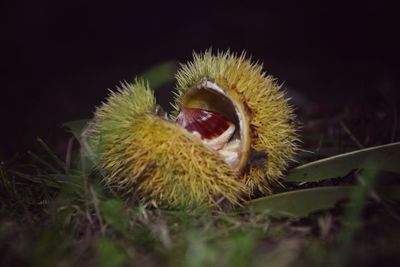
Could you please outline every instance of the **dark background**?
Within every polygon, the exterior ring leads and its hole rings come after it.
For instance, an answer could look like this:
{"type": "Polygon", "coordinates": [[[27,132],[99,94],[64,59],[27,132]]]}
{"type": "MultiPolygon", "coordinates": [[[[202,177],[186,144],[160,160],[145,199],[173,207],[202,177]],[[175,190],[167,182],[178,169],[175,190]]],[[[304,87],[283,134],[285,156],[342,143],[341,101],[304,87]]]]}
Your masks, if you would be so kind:
{"type": "Polygon", "coordinates": [[[376,105],[397,107],[400,82],[399,51],[399,25],[396,19],[399,12],[397,8],[374,1],[320,6],[315,4],[305,5],[277,1],[260,6],[247,7],[226,3],[212,3],[196,2],[191,8],[167,1],[163,3],[135,3],[127,4],[80,1],[4,1],[1,8],[3,14],[0,19],[3,28],[1,36],[1,88],[0,117],[1,121],[0,144],[0,158],[27,151],[38,136],[61,148],[65,142],[61,128],[62,122],[91,117],[95,107],[105,98],[108,88],[113,88],[122,80],[130,81],[138,74],[159,63],[169,60],[185,61],[191,58],[192,51],[202,51],[210,47],[239,52],[246,50],[254,59],[264,62],[265,69],[284,83],[299,104],[299,112],[307,112],[309,105],[316,106],[312,114],[328,114],[339,112],[352,104],[362,105],[365,110],[374,109],[376,105]]]}

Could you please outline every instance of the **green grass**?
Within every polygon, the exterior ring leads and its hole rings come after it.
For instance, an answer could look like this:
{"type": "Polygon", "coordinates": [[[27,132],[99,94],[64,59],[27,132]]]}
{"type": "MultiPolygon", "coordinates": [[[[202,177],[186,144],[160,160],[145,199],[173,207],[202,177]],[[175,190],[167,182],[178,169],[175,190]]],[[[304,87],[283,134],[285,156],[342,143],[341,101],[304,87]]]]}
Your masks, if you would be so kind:
{"type": "Polygon", "coordinates": [[[158,208],[156,203],[140,201],[131,196],[127,197],[105,186],[99,176],[82,170],[79,153],[74,153],[75,161],[69,169],[65,168],[65,163],[53,154],[41,139],[43,150],[37,153],[30,153],[32,162],[21,165],[11,162],[3,162],[0,169],[1,206],[0,213],[0,266],[203,266],[347,266],[384,261],[399,262],[395,247],[400,236],[398,199],[400,195],[396,184],[379,186],[378,179],[385,180],[386,176],[400,177],[392,173],[378,173],[374,171],[356,172],[352,175],[361,182],[351,181],[352,185],[324,186],[312,184],[305,189],[298,184],[296,190],[286,188],[285,192],[251,201],[239,209],[227,212],[219,211],[175,211],[158,208]],[[326,192],[333,189],[332,197],[326,192]],[[344,197],[336,197],[344,192],[344,197]]]}

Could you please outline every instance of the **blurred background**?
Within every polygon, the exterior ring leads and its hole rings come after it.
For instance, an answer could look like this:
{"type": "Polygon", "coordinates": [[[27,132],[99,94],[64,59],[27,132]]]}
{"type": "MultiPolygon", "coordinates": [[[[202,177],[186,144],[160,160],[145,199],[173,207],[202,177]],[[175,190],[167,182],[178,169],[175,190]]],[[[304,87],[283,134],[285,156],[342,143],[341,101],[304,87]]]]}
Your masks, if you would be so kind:
{"type": "MultiPolygon", "coordinates": [[[[193,51],[203,51],[208,48],[238,52],[245,50],[254,59],[264,63],[266,71],[277,78],[287,89],[307,130],[311,127],[326,128],[326,119],[344,118],[347,126],[364,146],[388,142],[398,138],[397,125],[400,79],[399,50],[399,25],[396,20],[398,9],[372,0],[352,4],[323,6],[277,1],[260,6],[248,7],[217,2],[209,4],[198,2],[192,7],[174,4],[169,1],[162,3],[113,3],[81,1],[2,1],[0,22],[3,27],[1,39],[0,106],[0,158],[6,158],[24,152],[32,146],[38,136],[51,143],[56,151],[62,151],[65,144],[65,134],[61,126],[64,122],[92,117],[95,107],[106,97],[108,89],[113,89],[123,80],[132,81],[135,76],[162,62],[171,61],[184,62],[190,59],[193,51]]],[[[157,92],[158,100],[165,106],[171,94],[157,92]]],[[[166,93],[175,87],[172,83],[161,89],[166,93]]]]}

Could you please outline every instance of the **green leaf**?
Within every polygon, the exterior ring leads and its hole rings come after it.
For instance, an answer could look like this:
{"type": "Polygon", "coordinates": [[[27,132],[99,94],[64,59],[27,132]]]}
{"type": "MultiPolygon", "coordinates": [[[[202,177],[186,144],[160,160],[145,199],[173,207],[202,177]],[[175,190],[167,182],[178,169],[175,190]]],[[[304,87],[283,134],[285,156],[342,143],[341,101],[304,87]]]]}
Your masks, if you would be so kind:
{"type": "Polygon", "coordinates": [[[125,266],[129,259],[127,255],[123,249],[115,245],[111,240],[105,239],[99,239],[96,244],[97,256],[97,261],[98,265],[96,266],[105,267],[114,267],[125,266]]]}
{"type": "MultiPolygon", "coordinates": [[[[317,211],[329,209],[335,206],[338,201],[349,198],[354,190],[358,190],[360,186],[331,186],[327,187],[320,187],[298,190],[275,194],[250,201],[246,203],[244,209],[259,212],[263,212],[267,211],[273,217],[279,218],[284,217],[303,217],[317,211]]],[[[400,186],[387,187],[377,188],[378,194],[381,192],[384,197],[398,199],[400,198],[400,186]]]]}
{"type": "Polygon", "coordinates": [[[314,182],[323,180],[329,178],[333,178],[343,176],[352,170],[360,168],[365,169],[373,169],[391,171],[400,173],[400,142],[385,145],[373,147],[339,155],[320,160],[302,165],[291,170],[285,178],[285,181],[294,182],[314,182]]]}
{"type": "Polygon", "coordinates": [[[138,76],[140,77],[144,80],[149,82],[150,88],[157,89],[163,85],[174,80],[174,76],[176,71],[177,63],[174,61],[169,61],[162,63],[155,66],[138,76]]]}
{"type": "Polygon", "coordinates": [[[129,222],[129,218],[126,212],[125,206],[123,202],[117,199],[111,199],[103,201],[100,204],[100,210],[106,223],[108,224],[114,229],[122,234],[127,234],[127,231],[129,222]]]}
{"type": "Polygon", "coordinates": [[[275,194],[250,201],[245,204],[245,208],[257,212],[262,212],[267,211],[273,217],[301,217],[306,216],[311,213],[317,211],[332,208],[340,200],[347,198],[355,187],[356,186],[337,186],[333,187],[321,187],[298,190],[275,194]]]}
{"type": "Polygon", "coordinates": [[[78,141],[81,141],[81,135],[82,133],[85,129],[87,125],[90,120],[88,119],[80,119],[82,120],[77,120],[68,122],[63,124],[63,127],[67,128],[74,136],[78,141]]]}

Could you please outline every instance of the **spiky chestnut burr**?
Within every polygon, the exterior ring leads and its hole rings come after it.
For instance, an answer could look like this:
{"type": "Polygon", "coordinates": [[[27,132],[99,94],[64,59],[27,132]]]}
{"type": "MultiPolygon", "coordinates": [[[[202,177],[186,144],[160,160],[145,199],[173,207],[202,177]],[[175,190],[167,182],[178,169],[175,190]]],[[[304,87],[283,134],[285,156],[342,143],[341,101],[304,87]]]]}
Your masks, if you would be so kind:
{"type": "Polygon", "coordinates": [[[97,152],[99,167],[106,172],[106,182],[137,193],[142,196],[152,198],[170,207],[195,207],[202,206],[217,207],[219,200],[224,199],[233,204],[238,204],[244,194],[250,195],[256,190],[269,193],[271,183],[280,177],[295,153],[297,138],[293,112],[276,82],[262,71],[261,65],[251,63],[244,55],[239,57],[229,53],[221,53],[215,56],[209,51],[203,54],[195,54],[193,62],[183,65],[177,75],[178,89],[175,104],[174,119],[159,115],[153,93],[144,82],[138,81],[133,84],[124,84],[116,93],[112,93],[107,102],[98,108],[88,134],[89,146],[97,152]]]}
{"type": "Polygon", "coordinates": [[[270,193],[270,184],[280,178],[295,154],[298,139],[294,113],[292,108],[288,103],[283,92],[273,77],[265,75],[262,69],[262,65],[253,63],[243,54],[239,57],[230,53],[220,53],[214,56],[210,50],[203,54],[194,54],[194,60],[182,66],[176,76],[178,85],[175,108],[178,112],[180,107],[201,108],[218,112],[234,122],[238,129],[237,135],[241,145],[239,162],[238,166],[234,166],[240,174],[240,179],[246,186],[246,190],[250,194],[256,190],[266,193],[270,193]]]}

